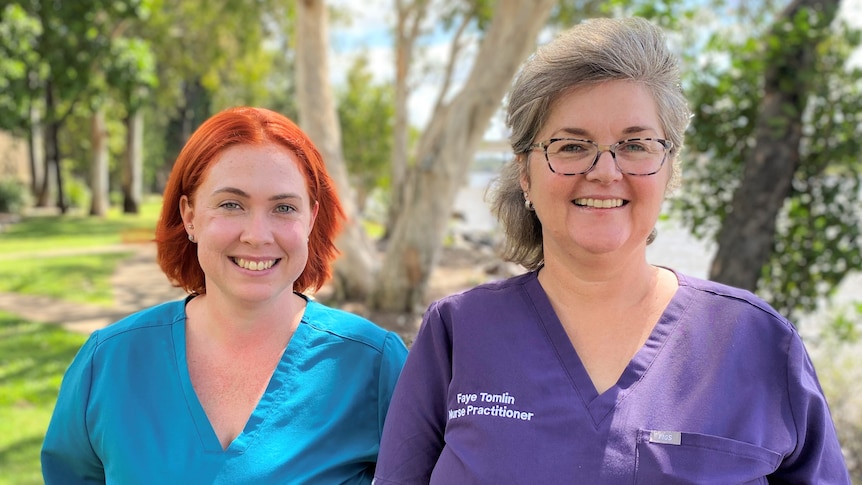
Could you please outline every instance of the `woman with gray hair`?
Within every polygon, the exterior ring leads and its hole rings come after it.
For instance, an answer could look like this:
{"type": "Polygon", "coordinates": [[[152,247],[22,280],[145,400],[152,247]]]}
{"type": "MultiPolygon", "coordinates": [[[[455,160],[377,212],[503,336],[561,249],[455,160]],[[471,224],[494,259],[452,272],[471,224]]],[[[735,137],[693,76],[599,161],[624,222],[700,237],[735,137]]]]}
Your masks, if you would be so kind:
{"type": "Polygon", "coordinates": [[[752,293],[649,264],[646,254],[667,191],[679,182],[679,157],[690,114],[681,86],[676,58],[669,52],[662,31],[644,19],[593,19],[576,26],[542,48],[524,64],[508,98],[508,121],[515,158],[505,167],[490,200],[506,236],[503,256],[530,271],[441,299],[430,305],[397,385],[385,424],[375,484],[734,483],[850,483],[828,407],[802,340],[790,322],[752,293]]]}

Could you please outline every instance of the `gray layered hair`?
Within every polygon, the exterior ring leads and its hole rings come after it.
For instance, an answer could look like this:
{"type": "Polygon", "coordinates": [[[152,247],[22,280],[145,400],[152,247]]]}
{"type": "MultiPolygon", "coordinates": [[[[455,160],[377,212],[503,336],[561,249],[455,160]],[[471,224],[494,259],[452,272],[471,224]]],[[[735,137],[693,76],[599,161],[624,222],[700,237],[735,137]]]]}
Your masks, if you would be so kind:
{"type": "Polygon", "coordinates": [[[551,42],[541,47],[525,63],[516,77],[508,97],[507,124],[515,157],[504,166],[499,177],[488,193],[492,212],[501,224],[505,237],[502,248],[502,257],[532,270],[538,268],[544,261],[541,224],[535,213],[525,208],[523,191],[520,183],[521,177],[528,177],[528,155],[538,133],[546,121],[552,106],[560,96],[574,88],[590,86],[613,80],[626,80],[640,83],[653,94],[664,135],[674,146],[667,161],[673,167],[668,187],[669,191],[679,185],[680,173],[676,159],[684,144],[684,137],[691,115],[686,98],[681,88],[678,60],[669,50],[662,30],[643,18],[604,18],[585,21],[564,32],[551,42]]]}

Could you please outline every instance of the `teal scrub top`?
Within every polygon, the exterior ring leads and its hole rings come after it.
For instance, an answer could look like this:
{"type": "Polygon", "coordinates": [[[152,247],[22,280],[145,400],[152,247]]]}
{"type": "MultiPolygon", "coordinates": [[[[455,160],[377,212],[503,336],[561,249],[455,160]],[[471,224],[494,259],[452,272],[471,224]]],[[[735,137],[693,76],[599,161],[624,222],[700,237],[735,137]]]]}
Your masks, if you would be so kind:
{"type": "Polygon", "coordinates": [[[359,484],[372,482],[382,428],[392,392],[408,351],[399,337],[358,316],[309,301],[300,324],[290,341],[262,397],[241,434],[223,450],[193,389],[186,363],[185,300],[166,303],[139,312],[92,334],[67,370],[42,448],[42,469],[46,484],[113,483],[128,485],[162,483],[205,484],[359,484]]]}

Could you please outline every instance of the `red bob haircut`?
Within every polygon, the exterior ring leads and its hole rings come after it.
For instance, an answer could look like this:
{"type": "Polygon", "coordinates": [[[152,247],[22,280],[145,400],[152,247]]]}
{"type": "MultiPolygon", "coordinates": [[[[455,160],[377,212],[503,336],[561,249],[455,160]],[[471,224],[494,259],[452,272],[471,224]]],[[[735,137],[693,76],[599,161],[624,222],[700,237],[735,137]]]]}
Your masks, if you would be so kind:
{"type": "Polygon", "coordinates": [[[331,277],[331,263],[338,254],[334,241],[345,217],[343,209],[320,154],[306,134],[294,123],[285,116],[267,109],[247,107],[237,107],[225,110],[209,118],[194,132],[181,151],[173,167],[164,191],[161,213],[156,229],[157,261],[172,283],[192,294],[206,294],[204,273],[198,261],[196,246],[189,241],[179,209],[181,196],[185,195],[194,200],[195,193],[207,174],[208,170],[225,150],[236,145],[253,145],[278,144],[290,150],[296,157],[305,179],[312,206],[315,201],[319,203],[318,214],[309,238],[307,264],[293,286],[294,291],[301,292],[311,289],[316,292],[331,277]]]}

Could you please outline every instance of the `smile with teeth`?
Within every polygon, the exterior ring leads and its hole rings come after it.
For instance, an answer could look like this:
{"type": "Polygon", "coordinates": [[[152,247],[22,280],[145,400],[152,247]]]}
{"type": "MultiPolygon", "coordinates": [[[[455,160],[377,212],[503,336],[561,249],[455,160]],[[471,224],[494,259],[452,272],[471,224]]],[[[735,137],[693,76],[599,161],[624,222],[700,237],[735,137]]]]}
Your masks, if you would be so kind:
{"type": "Polygon", "coordinates": [[[245,269],[253,271],[259,271],[266,270],[270,268],[280,260],[276,259],[274,260],[258,261],[251,261],[240,258],[232,258],[235,264],[245,269]]]}
{"type": "Polygon", "coordinates": [[[589,198],[580,198],[574,200],[575,205],[584,207],[599,208],[605,209],[608,208],[615,208],[624,205],[624,200],[620,199],[605,199],[605,200],[589,198]]]}

